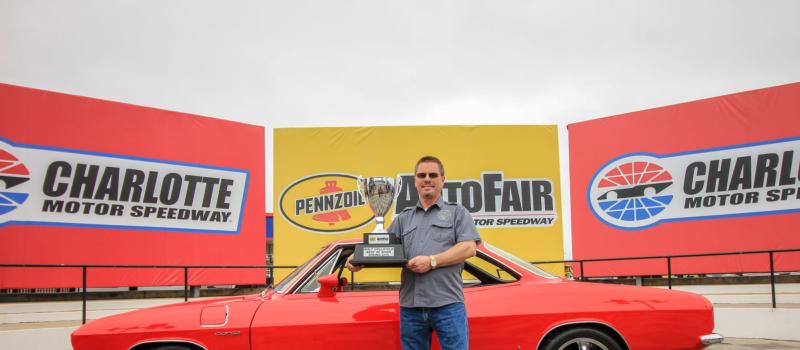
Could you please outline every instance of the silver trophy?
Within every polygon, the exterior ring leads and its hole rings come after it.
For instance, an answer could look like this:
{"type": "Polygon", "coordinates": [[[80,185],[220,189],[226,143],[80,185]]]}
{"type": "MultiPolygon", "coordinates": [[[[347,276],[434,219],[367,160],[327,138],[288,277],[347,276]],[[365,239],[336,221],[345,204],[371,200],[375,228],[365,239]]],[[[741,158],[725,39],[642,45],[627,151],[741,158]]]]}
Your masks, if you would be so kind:
{"type": "Polygon", "coordinates": [[[386,232],[384,226],[385,216],[393,204],[397,190],[400,185],[401,178],[394,179],[389,177],[375,177],[363,178],[359,176],[357,182],[359,190],[374,214],[376,225],[372,232],[364,234],[363,244],[356,245],[355,256],[351,263],[372,266],[392,266],[403,265],[407,260],[404,253],[402,245],[395,234],[386,232]]]}
{"type": "Polygon", "coordinates": [[[397,180],[387,177],[375,177],[363,178],[359,176],[357,180],[358,188],[367,203],[374,214],[376,225],[372,232],[377,233],[386,233],[384,226],[385,216],[393,204],[396,190],[399,184],[399,179],[397,180]]]}

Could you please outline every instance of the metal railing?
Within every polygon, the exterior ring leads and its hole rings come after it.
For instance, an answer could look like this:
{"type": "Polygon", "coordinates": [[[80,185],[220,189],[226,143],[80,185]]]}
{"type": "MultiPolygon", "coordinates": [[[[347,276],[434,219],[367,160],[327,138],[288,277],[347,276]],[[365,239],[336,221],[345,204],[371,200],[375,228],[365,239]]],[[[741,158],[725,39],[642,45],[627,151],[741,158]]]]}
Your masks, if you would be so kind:
{"type": "MultiPolygon", "coordinates": [[[[81,284],[82,288],[82,323],[86,323],[87,303],[87,269],[127,268],[162,269],[183,269],[184,302],[189,300],[189,269],[263,269],[267,272],[265,278],[265,285],[270,288],[275,269],[296,268],[296,266],[254,265],[133,265],[97,265],[65,264],[0,264],[0,268],[6,267],[27,268],[80,268],[82,272],[81,284]]],[[[800,252],[800,248],[796,249],[768,250],[692,254],[647,256],[611,258],[541,261],[530,262],[534,264],[578,263],[580,267],[580,280],[585,280],[585,263],[598,262],[657,259],[665,259],[667,276],[669,289],[672,289],[672,263],[673,259],[700,257],[760,254],[766,254],[769,259],[769,268],[772,304],[772,309],[777,307],[776,301],[774,255],[780,253],[800,252]]],[[[725,273],[725,271],[715,271],[715,273],[725,273]]]]}
{"type": "Polygon", "coordinates": [[[235,268],[244,269],[263,269],[267,271],[265,275],[265,283],[266,287],[272,287],[273,279],[275,269],[290,268],[296,268],[297,266],[256,265],[92,265],[70,264],[0,264],[0,268],[6,267],[19,268],[80,268],[82,272],[81,284],[82,296],[82,323],[86,324],[87,304],[87,272],[89,268],[125,268],[164,269],[183,269],[184,302],[189,300],[189,269],[231,269],[235,268]]]}
{"type": "MultiPolygon", "coordinates": [[[[622,261],[635,260],[643,260],[664,259],[666,262],[668,288],[672,290],[672,263],[673,259],[719,256],[765,254],[768,256],[771,293],[772,309],[777,307],[776,299],[774,255],[777,253],[783,253],[800,252],[800,248],[795,249],[766,250],[746,251],[710,253],[694,254],[668,255],[645,256],[614,258],[580,259],[572,260],[534,261],[531,264],[575,263],[579,264],[580,273],[579,280],[586,280],[585,273],[585,263],[594,262],[622,261]]],[[[713,273],[730,273],[733,271],[716,271],[713,273]]],[[[613,277],[611,276],[602,276],[605,277],[613,277]]]]}

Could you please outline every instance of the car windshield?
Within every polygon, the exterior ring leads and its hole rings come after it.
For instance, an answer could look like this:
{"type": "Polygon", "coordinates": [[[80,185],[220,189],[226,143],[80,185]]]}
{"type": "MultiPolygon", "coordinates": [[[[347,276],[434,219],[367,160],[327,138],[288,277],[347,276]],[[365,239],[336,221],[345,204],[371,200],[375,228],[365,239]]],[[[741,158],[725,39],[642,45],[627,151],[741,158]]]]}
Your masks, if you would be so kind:
{"type": "Polygon", "coordinates": [[[484,241],[483,244],[487,249],[513,262],[531,272],[542,277],[552,279],[556,279],[559,278],[547,272],[524,260],[507,252],[488,243],[484,241]]]}
{"type": "Polygon", "coordinates": [[[318,255],[328,247],[324,246],[321,250],[314,254],[311,258],[307,259],[305,263],[298,267],[287,276],[279,283],[275,286],[274,291],[277,293],[283,293],[290,283],[309,263],[315,259],[317,255],[318,255]]]}

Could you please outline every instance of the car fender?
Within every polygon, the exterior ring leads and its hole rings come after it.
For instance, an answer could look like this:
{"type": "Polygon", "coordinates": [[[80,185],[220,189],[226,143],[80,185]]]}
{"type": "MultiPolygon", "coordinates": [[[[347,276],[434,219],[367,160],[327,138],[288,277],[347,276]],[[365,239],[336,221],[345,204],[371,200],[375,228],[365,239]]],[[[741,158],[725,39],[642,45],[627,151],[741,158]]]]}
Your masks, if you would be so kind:
{"type": "Polygon", "coordinates": [[[571,320],[561,320],[558,322],[550,325],[539,340],[535,349],[540,349],[543,344],[543,341],[550,335],[562,329],[580,325],[599,326],[603,328],[606,328],[614,332],[617,337],[622,340],[622,346],[626,349],[630,349],[627,341],[622,333],[616,328],[607,322],[595,319],[575,319],[571,320]]]}

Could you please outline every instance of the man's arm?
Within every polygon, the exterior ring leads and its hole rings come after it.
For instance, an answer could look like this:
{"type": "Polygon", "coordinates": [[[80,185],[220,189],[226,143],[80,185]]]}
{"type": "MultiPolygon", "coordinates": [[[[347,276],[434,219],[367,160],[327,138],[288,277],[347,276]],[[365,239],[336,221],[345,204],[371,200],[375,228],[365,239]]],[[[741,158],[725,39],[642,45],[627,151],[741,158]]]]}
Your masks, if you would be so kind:
{"type": "Polygon", "coordinates": [[[445,251],[431,256],[417,256],[408,261],[407,268],[417,273],[424,273],[431,270],[431,260],[434,259],[437,261],[437,268],[439,267],[452,265],[460,263],[471,257],[475,256],[477,246],[475,241],[470,240],[468,241],[462,241],[457,243],[452,247],[445,251]]]}

